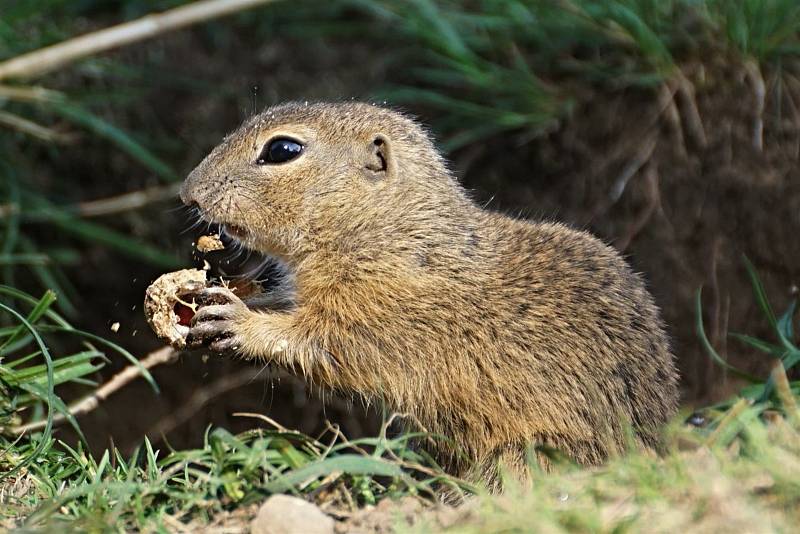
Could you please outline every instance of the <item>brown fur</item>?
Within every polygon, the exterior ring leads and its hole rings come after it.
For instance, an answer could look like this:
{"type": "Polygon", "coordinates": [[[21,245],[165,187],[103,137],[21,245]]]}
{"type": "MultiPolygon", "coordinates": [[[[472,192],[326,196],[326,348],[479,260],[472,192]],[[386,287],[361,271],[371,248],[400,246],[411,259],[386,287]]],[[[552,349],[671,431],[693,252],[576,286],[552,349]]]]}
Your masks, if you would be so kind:
{"type": "Polygon", "coordinates": [[[437,446],[436,454],[454,474],[494,479],[498,459],[520,471],[529,445],[558,448],[582,464],[596,464],[632,445],[656,448],[659,428],[677,409],[677,376],[657,309],[642,282],[615,250],[588,234],[559,224],[520,221],[476,206],[451,174],[423,128],[396,111],[360,103],[279,105],[253,118],[222,142],[189,176],[182,190],[183,201],[199,206],[205,218],[226,224],[250,248],[281,258],[289,273],[289,309],[251,309],[230,294],[228,306],[208,306],[197,315],[191,337],[218,350],[232,349],[244,356],[274,362],[299,371],[315,383],[384,401],[391,409],[412,414],[430,431],[453,440],[437,446]],[[298,159],[275,166],[254,163],[266,142],[279,135],[301,140],[306,148],[298,159]]]}

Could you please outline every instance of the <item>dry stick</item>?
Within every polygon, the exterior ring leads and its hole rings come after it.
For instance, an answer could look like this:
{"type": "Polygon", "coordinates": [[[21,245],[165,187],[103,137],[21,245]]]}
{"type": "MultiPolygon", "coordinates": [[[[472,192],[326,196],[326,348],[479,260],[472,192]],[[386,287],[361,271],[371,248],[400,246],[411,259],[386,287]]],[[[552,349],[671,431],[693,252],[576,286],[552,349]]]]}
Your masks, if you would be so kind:
{"type": "Polygon", "coordinates": [[[50,102],[60,100],[64,98],[61,93],[51,90],[36,86],[26,87],[0,85],[0,99],[5,99],[23,102],[50,102]]]}
{"type": "Polygon", "coordinates": [[[65,142],[70,139],[69,135],[59,132],[14,114],[0,110],[0,125],[4,125],[23,133],[27,134],[40,139],[46,142],[65,142]]]}
{"type": "Polygon", "coordinates": [[[677,91],[676,95],[681,99],[684,110],[682,123],[686,126],[686,131],[692,136],[694,142],[701,148],[705,148],[708,143],[704,127],[695,96],[695,88],[691,81],[684,75],[682,71],[678,70],[676,76],[677,84],[677,91]]]}
{"type": "Polygon", "coordinates": [[[620,199],[631,178],[643,167],[649,162],[658,143],[658,138],[657,133],[653,133],[644,141],[638,150],[624,168],[613,184],[609,193],[609,202],[611,206],[620,199]]]}
{"type": "Polygon", "coordinates": [[[763,115],[765,107],[766,92],[766,88],[764,80],[758,65],[755,61],[748,61],[745,66],[747,75],[753,87],[755,102],[755,111],[752,136],[753,147],[759,151],[763,151],[763,140],[764,126],[763,115]]]}
{"type": "Polygon", "coordinates": [[[289,429],[285,427],[273,419],[263,414],[258,413],[244,412],[236,412],[232,414],[235,417],[245,417],[259,419],[266,422],[272,426],[277,430],[284,433],[293,432],[297,432],[299,431],[289,429]]]}
{"type": "MultiPolygon", "coordinates": [[[[90,201],[83,202],[64,208],[68,211],[73,211],[83,218],[95,217],[111,215],[134,210],[142,208],[152,203],[176,198],[181,186],[180,182],[161,186],[156,186],[111,197],[90,201]]],[[[0,204],[0,219],[19,213],[21,208],[16,204],[0,204]]],[[[0,114],[0,123],[3,118],[0,114]]]]}
{"type": "Polygon", "coordinates": [[[155,202],[176,198],[181,186],[180,182],[163,186],[157,186],[131,192],[108,198],[82,202],[76,205],[78,214],[83,217],[93,217],[102,216],[139,209],[155,202]]]}
{"type": "Polygon", "coordinates": [[[652,162],[648,162],[645,167],[644,174],[646,190],[645,190],[647,203],[636,218],[629,227],[628,231],[616,243],[617,248],[621,251],[625,251],[634,239],[644,228],[651,218],[653,214],[657,212],[661,204],[659,188],[659,175],[656,164],[652,162]]]}
{"type": "MultiPolygon", "coordinates": [[[[68,410],[71,415],[76,416],[85,414],[97,408],[99,404],[115,392],[133,380],[141,375],[141,367],[148,370],[158,365],[174,361],[177,357],[177,352],[170,347],[164,347],[149,354],[139,362],[141,366],[130,365],[117,374],[87,397],[69,406],[68,410]]],[[[20,433],[37,430],[45,426],[46,421],[42,420],[25,424],[13,429],[15,433],[20,433]]],[[[59,413],[53,419],[53,423],[59,423],[66,419],[64,414],[59,413]]]]}
{"type": "Polygon", "coordinates": [[[675,102],[675,94],[677,91],[677,86],[673,83],[663,83],[659,92],[659,103],[665,107],[664,116],[673,139],[673,146],[678,152],[679,158],[683,160],[687,159],[688,153],[685,140],[679,111],[675,102]]]}
{"type": "Polygon", "coordinates": [[[121,24],[81,36],[10,59],[0,64],[0,79],[33,77],[55,69],[84,57],[153,37],[157,35],[230,14],[264,4],[275,2],[277,0],[203,0],[156,14],[151,14],[133,21],[121,24]]]}
{"type": "MultiPolygon", "coordinates": [[[[666,84],[662,84],[658,100],[654,108],[640,123],[642,126],[637,129],[610,150],[599,163],[592,165],[592,172],[594,176],[600,176],[602,173],[619,159],[628,154],[632,149],[636,149],[654,128],[658,126],[659,122],[664,114],[669,115],[671,111],[675,106],[674,101],[675,93],[678,89],[666,84]]],[[[680,131],[680,125],[678,125],[678,131],[680,131]]]]}

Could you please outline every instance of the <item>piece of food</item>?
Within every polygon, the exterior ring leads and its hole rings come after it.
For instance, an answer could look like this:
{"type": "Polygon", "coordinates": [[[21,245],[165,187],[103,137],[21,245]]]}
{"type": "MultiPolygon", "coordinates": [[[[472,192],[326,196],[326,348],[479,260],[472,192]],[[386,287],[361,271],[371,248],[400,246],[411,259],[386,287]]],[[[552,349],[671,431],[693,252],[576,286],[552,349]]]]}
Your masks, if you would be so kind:
{"type": "Polygon", "coordinates": [[[196,245],[196,249],[202,253],[206,253],[212,251],[223,250],[225,247],[221,240],[219,235],[218,234],[214,235],[205,235],[198,238],[196,245]]]}
{"type": "Polygon", "coordinates": [[[115,332],[115,333],[119,331],[120,325],[120,323],[119,322],[115,322],[110,326],[111,331],[115,332]]]}
{"type": "Polygon", "coordinates": [[[190,323],[196,311],[197,306],[194,301],[194,295],[209,285],[206,275],[206,271],[197,269],[186,269],[162,275],[147,288],[145,297],[144,310],[147,320],[154,332],[162,339],[166,341],[172,346],[179,349],[185,347],[190,323]]]}

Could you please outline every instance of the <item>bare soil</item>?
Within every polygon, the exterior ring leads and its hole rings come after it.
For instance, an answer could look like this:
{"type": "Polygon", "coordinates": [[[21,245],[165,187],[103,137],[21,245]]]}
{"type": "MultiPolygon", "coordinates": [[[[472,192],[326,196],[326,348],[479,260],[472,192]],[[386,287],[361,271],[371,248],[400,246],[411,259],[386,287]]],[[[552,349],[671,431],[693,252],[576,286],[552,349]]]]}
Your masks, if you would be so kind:
{"type": "Polygon", "coordinates": [[[718,351],[740,367],[767,376],[770,361],[747,348],[726,340],[727,331],[745,332],[771,339],[767,322],[757,308],[743,262],[744,255],[755,265],[778,315],[796,295],[800,284],[800,173],[800,118],[795,107],[799,88],[766,75],[767,97],[763,113],[758,112],[759,105],[752,81],[745,76],[746,68],[720,62],[716,65],[685,65],[686,81],[654,99],[652,92],[611,92],[595,94],[552,134],[528,143],[510,137],[489,142],[481,155],[456,154],[467,184],[493,207],[528,217],[558,219],[591,230],[622,250],[636,269],[643,274],[663,313],[680,366],[685,403],[701,405],[730,395],[738,385],[713,364],[701,347],[696,334],[695,296],[703,288],[703,313],[707,333],[718,351]],[[515,157],[497,157],[511,150],[515,157]]]}

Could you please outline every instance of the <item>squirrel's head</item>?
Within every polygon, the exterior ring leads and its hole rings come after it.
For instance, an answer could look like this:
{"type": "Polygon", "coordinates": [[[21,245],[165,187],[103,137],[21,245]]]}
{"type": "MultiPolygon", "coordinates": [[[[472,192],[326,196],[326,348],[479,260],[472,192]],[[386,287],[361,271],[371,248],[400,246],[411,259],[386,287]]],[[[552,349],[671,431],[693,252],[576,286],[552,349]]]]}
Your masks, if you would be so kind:
{"type": "Polygon", "coordinates": [[[247,121],[219,145],[190,173],[181,190],[182,202],[198,207],[204,219],[222,224],[227,232],[254,250],[285,257],[301,255],[331,234],[327,229],[335,228],[343,246],[378,218],[387,226],[386,218],[408,218],[409,205],[426,205],[425,196],[436,195],[434,191],[452,189],[455,183],[424,129],[401,113],[364,103],[288,103],[271,108],[247,121]]]}

